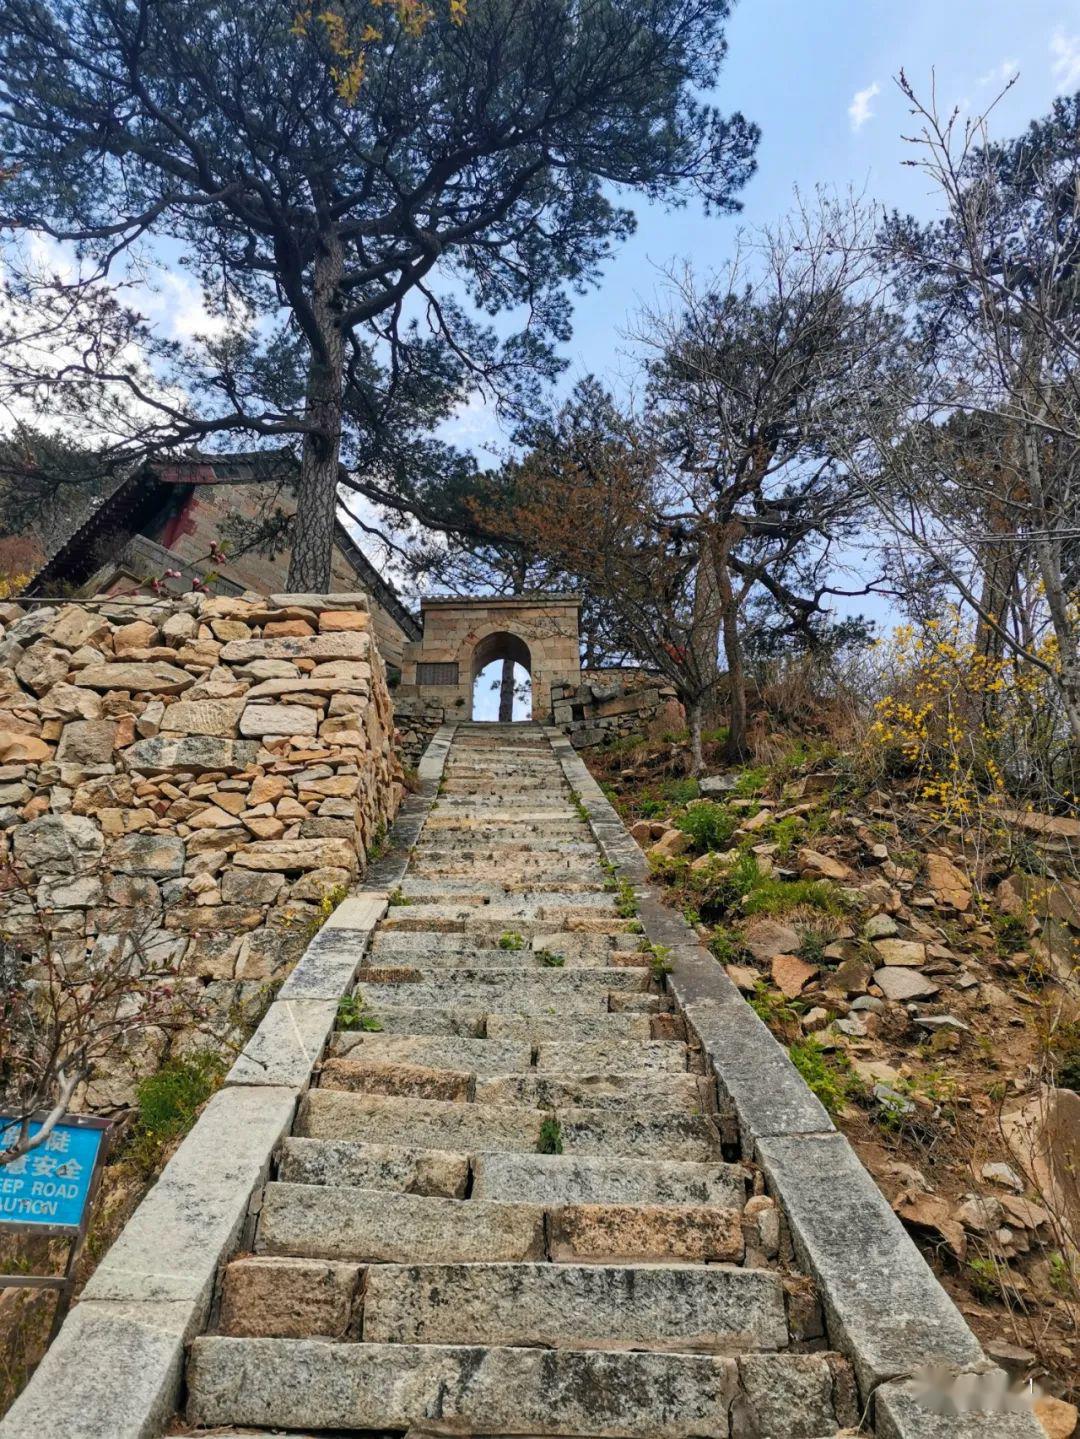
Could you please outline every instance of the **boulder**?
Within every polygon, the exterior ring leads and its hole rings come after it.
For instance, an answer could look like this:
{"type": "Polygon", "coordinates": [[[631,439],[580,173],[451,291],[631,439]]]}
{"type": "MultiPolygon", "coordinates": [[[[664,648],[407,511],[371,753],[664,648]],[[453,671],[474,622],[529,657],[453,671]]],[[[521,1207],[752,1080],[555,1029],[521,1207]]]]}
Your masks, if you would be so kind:
{"type": "Polygon", "coordinates": [[[771,962],[771,973],[774,984],[788,999],[797,997],[818,972],[818,968],[805,962],[793,954],[782,953],[774,956],[771,962]]]}
{"type": "Polygon", "coordinates": [[[159,661],[150,663],[120,662],[86,666],[79,676],[81,684],[92,689],[106,691],[113,690],[152,693],[178,693],[194,683],[194,676],[170,663],[159,661]]]}
{"type": "Polygon", "coordinates": [[[752,921],[741,937],[743,945],[759,962],[770,962],[775,955],[783,953],[790,953],[798,949],[801,940],[797,932],[789,926],[771,919],[763,918],[752,921]]]}
{"type": "Polygon", "coordinates": [[[886,965],[914,968],[921,967],[926,961],[926,946],[923,942],[897,938],[886,938],[874,941],[874,947],[886,965]]]}
{"type": "Polygon", "coordinates": [[[971,891],[970,882],[967,878],[946,855],[935,853],[927,856],[926,865],[929,887],[939,900],[961,911],[966,911],[971,905],[971,891]]]}
{"type": "Polygon", "coordinates": [[[898,1002],[931,997],[939,992],[939,987],[933,980],[911,969],[893,967],[876,970],[873,979],[886,998],[898,1002]]]}
{"type": "Polygon", "coordinates": [[[67,606],[59,612],[49,629],[49,636],[53,643],[66,649],[74,651],[85,645],[91,645],[108,632],[110,627],[107,618],[99,613],[93,613],[79,606],[67,606]]]}
{"type": "Polygon", "coordinates": [[[35,735],[13,732],[9,730],[0,730],[0,762],[7,764],[18,763],[38,763],[52,757],[52,747],[35,735]]]}
{"type": "Polygon", "coordinates": [[[673,857],[684,853],[690,846],[692,841],[689,835],[678,829],[669,829],[648,851],[649,855],[660,858],[673,857]]]}
{"type": "Polygon", "coordinates": [[[44,715],[55,715],[65,720],[92,720],[100,718],[102,711],[102,699],[95,691],[75,685],[61,682],[54,685],[43,698],[40,711],[44,715]]]}
{"type": "Polygon", "coordinates": [[[118,656],[151,646],[157,638],[157,627],[144,620],[137,620],[115,630],[113,637],[114,651],[118,656]]]}
{"type": "Polygon", "coordinates": [[[15,673],[21,684],[37,695],[43,695],[55,684],[65,679],[69,669],[69,656],[66,651],[55,647],[50,641],[42,639],[27,649],[14,666],[15,673]]]}
{"type": "Polygon", "coordinates": [[[844,882],[851,878],[852,871],[848,866],[832,857],[808,848],[802,848],[798,855],[799,871],[801,876],[812,879],[821,879],[838,882],[844,882]]]}

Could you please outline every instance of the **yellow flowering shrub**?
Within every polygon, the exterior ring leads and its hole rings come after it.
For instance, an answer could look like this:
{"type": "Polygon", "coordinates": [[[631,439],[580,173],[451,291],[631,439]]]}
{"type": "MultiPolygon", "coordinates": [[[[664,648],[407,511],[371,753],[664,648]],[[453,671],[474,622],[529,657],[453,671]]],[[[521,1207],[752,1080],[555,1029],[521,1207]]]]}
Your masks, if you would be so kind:
{"type": "MultiPolygon", "coordinates": [[[[875,642],[878,674],[887,692],[876,702],[876,716],[870,728],[870,743],[894,765],[918,777],[921,797],[939,807],[943,817],[956,819],[971,815],[983,805],[1003,802],[1008,787],[1026,784],[1036,773],[1045,778],[1061,743],[1053,675],[1037,665],[1012,656],[998,657],[980,647],[970,623],[952,608],[942,618],[897,628],[888,640],[875,642]]],[[[1052,637],[1039,647],[1038,658],[1052,670],[1057,658],[1052,637]]]]}
{"type": "Polygon", "coordinates": [[[21,574],[7,575],[0,573],[0,601],[6,601],[20,593],[30,579],[29,574],[21,574]]]}

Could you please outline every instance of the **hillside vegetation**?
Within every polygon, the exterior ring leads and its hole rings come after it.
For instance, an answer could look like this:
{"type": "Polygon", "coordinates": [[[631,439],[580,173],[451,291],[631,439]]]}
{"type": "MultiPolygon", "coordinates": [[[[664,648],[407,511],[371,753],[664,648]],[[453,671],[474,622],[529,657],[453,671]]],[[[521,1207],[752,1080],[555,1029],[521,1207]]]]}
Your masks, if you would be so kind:
{"type": "Polygon", "coordinates": [[[886,695],[871,712],[834,692],[827,703],[789,686],[759,698],[752,762],[734,769],[719,763],[726,733],[705,730],[706,776],[688,777],[687,734],[645,734],[589,752],[587,760],[648,857],[655,876],[747,998],[849,1139],[992,1355],[1018,1376],[1032,1377],[1067,1406],[1080,1398],[1080,1187],[1080,995],[1077,945],[1080,938],[1080,821],[1068,813],[1038,814],[986,775],[978,741],[965,727],[964,708],[937,700],[922,743],[915,743],[900,700],[886,695]]]}

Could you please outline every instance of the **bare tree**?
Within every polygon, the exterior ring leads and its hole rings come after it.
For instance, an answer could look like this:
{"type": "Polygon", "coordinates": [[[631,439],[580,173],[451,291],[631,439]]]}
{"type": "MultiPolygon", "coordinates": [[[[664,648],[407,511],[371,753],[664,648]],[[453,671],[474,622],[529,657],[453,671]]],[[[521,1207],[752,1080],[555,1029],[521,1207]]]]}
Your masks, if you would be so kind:
{"type": "Polygon", "coordinates": [[[992,142],[986,114],[962,122],[957,111],[943,116],[933,95],[922,101],[903,75],[898,82],[918,123],[910,161],[931,183],[942,207],[940,218],[926,226],[894,214],[883,223],[873,245],[864,250],[895,282],[895,309],[906,321],[906,366],[899,368],[886,402],[864,410],[871,441],[856,463],[860,482],[891,530],[970,611],[976,620],[979,650],[991,658],[1009,656],[1042,674],[1059,702],[1063,724],[1074,745],[1080,742],[1080,654],[1075,597],[1080,574],[1080,228],[1080,96],[1056,101],[1051,113],[1014,141],[992,142]]]}
{"type": "Polygon", "coordinates": [[[747,754],[746,664],[753,606],[768,645],[782,640],[814,650],[826,645],[832,628],[831,605],[836,596],[866,593],[874,584],[838,587],[844,545],[856,537],[862,518],[861,497],[844,456],[860,441],[863,406],[890,384],[896,323],[881,307],[868,262],[849,241],[861,223],[856,206],[822,201],[814,211],[804,209],[776,229],[745,238],[732,263],[722,274],[701,284],[689,271],[671,274],[668,300],[641,313],[631,332],[646,359],[645,418],[657,456],[667,470],[668,522],[695,528],[703,560],[697,579],[699,597],[716,621],[727,666],[730,759],[747,754]]]}

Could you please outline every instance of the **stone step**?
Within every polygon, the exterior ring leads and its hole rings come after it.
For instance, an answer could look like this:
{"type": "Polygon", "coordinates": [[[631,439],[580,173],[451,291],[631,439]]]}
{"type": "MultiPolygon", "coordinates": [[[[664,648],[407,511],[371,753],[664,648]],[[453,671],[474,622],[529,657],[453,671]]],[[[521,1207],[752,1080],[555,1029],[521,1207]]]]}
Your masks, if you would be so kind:
{"type": "Polygon", "coordinates": [[[650,1040],[644,1043],[631,1039],[600,1041],[581,1041],[556,1039],[539,1045],[536,1055],[535,1066],[538,1071],[567,1074],[610,1074],[649,1071],[677,1073],[687,1069],[687,1047],[682,1041],[650,1040]]]}
{"type": "Polygon", "coordinates": [[[569,1262],[684,1262],[704,1264],[741,1261],[744,1250],[741,1210],[716,1206],[612,1204],[545,1206],[421,1195],[399,1190],[311,1185],[277,1181],[265,1187],[254,1248],[260,1254],[370,1262],[478,1262],[552,1258],[569,1262]]]}
{"type": "Polygon", "coordinates": [[[828,1354],[756,1354],[737,1357],[601,1350],[341,1343],[319,1340],[257,1339],[204,1336],[193,1340],[187,1374],[187,1420],[194,1425],[270,1426],[298,1430],[421,1430],[426,1422],[459,1435],[580,1436],[590,1439],[728,1439],[732,1409],[741,1416],[742,1433],[780,1439],[833,1434],[853,1418],[846,1405],[845,1365],[828,1354]]]}
{"type": "Polygon", "coordinates": [[[541,1206],[452,1199],[399,1192],[339,1186],[327,1187],[278,1181],[266,1185],[254,1246],[259,1254],[350,1260],[363,1263],[379,1261],[405,1263],[544,1259],[545,1253],[544,1211],[541,1206]]]}
{"type": "Polygon", "coordinates": [[[476,1104],[509,1105],[543,1109],[581,1108],[619,1111],[630,1109],[637,1113],[666,1112],[684,1112],[692,1114],[715,1109],[715,1103],[710,1104],[706,1082],[689,1073],[668,1073],[651,1071],[643,1073],[601,1073],[570,1075],[534,1073],[479,1077],[475,1079],[474,1098],[476,1104]]]}
{"type": "Polygon", "coordinates": [[[584,878],[570,880],[565,873],[546,880],[530,874],[525,882],[506,875],[494,884],[489,871],[485,876],[431,878],[420,875],[403,881],[399,891],[411,903],[448,905],[466,902],[473,904],[499,903],[509,896],[520,897],[522,901],[540,903],[555,897],[573,898],[576,904],[591,904],[586,897],[606,893],[602,876],[592,880],[584,878]]]}
{"type": "Polygon", "coordinates": [[[363,1308],[363,1341],[404,1344],[539,1345],[555,1348],[603,1348],[638,1347],[685,1352],[726,1353],[784,1349],[788,1342],[784,1294],[778,1274],[767,1270],[721,1266],[622,1266],[608,1265],[412,1263],[405,1265],[375,1265],[368,1269],[363,1308]]]}
{"type": "Polygon", "coordinates": [[[383,1004],[412,1007],[453,1005],[492,1012],[525,1014],[536,1013],[586,1014],[607,1011],[609,994],[643,994],[643,998],[657,1002],[657,997],[643,993],[649,980],[649,971],[630,969],[591,969],[526,971],[511,969],[470,970],[456,969],[415,971],[421,977],[398,983],[376,982],[362,978],[357,990],[370,1012],[377,1017],[383,1004]]]}
{"type": "MultiPolygon", "coordinates": [[[[472,1164],[472,1197],[505,1202],[560,1204],[687,1204],[742,1208],[746,1198],[747,1173],[740,1165],[720,1163],[706,1164],[638,1159],[630,1166],[621,1159],[507,1152],[475,1155],[472,1164]]],[[[314,1141],[288,1141],[309,1144],[314,1141]]]]}
{"type": "MultiPolygon", "coordinates": [[[[475,1153],[495,1151],[539,1153],[544,1121],[553,1119],[549,1113],[508,1105],[483,1105],[381,1096],[320,1088],[309,1091],[303,1098],[294,1132],[300,1136],[321,1139],[348,1140],[475,1153]]],[[[643,1113],[566,1109],[555,1116],[564,1153],[707,1163],[720,1159],[720,1146],[715,1128],[705,1115],[684,1113],[643,1113]]]]}
{"type": "Polygon", "coordinates": [[[350,1188],[376,1189],[459,1199],[464,1197],[468,1188],[471,1170],[471,1158],[467,1153],[357,1141],[318,1140],[292,1136],[284,1140],[278,1167],[278,1180],[291,1184],[334,1185],[350,1188]]]}
{"type": "Polygon", "coordinates": [[[566,1075],[531,1072],[487,1075],[402,1061],[373,1060],[362,1057],[329,1058],[321,1067],[320,1088],[351,1092],[546,1110],[568,1108],[699,1113],[715,1109],[709,1081],[689,1073],[642,1072],[566,1075]]]}
{"type": "MultiPolygon", "coordinates": [[[[381,1024],[381,1032],[390,1035],[416,1035],[482,1037],[486,1034],[487,1016],[483,1010],[430,1005],[417,1007],[385,1003],[380,1006],[377,1022],[381,1024]]],[[[509,1034],[494,1036],[500,1038],[515,1038],[509,1034]]]]}
{"type": "Polygon", "coordinates": [[[611,1039],[649,1041],[652,1031],[652,1017],[647,1014],[619,1014],[607,1012],[594,1015],[515,1015],[491,1013],[486,1016],[485,1031],[489,1038],[501,1040],[520,1040],[535,1045],[550,1041],[605,1043],[611,1039]]]}
{"type": "MultiPolygon", "coordinates": [[[[565,893],[561,891],[532,893],[510,893],[500,890],[482,905],[482,913],[477,913],[475,907],[456,900],[440,903],[419,900],[391,906],[382,922],[383,932],[424,930],[434,932],[463,932],[483,926],[489,930],[497,926],[508,927],[518,921],[530,921],[534,926],[546,921],[562,928],[570,920],[581,918],[618,920],[616,898],[608,892],[565,893]]],[[[624,930],[627,923],[623,920],[613,927],[624,930]]]]}
{"type": "Polygon", "coordinates": [[[558,949],[535,945],[531,942],[521,949],[473,946],[453,950],[415,945],[406,950],[388,942],[367,956],[361,972],[392,968],[419,968],[425,970],[453,968],[521,970],[623,968],[643,968],[646,962],[637,951],[578,949],[561,945],[558,949]]]}
{"type": "MultiPolygon", "coordinates": [[[[385,957],[390,955],[395,963],[407,955],[442,955],[469,954],[479,949],[498,948],[499,934],[490,946],[468,934],[408,932],[377,930],[373,935],[368,954],[382,962],[392,962],[385,957]]],[[[619,937],[614,935],[564,931],[542,932],[530,935],[522,934],[523,950],[537,952],[548,949],[566,956],[606,956],[619,949],[620,943],[625,944],[625,952],[639,950],[641,942],[637,936],[619,937]]],[[[507,935],[521,933],[508,928],[507,935]]],[[[507,954],[524,951],[501,951],[507,954]]]]}
{"type": "Polygon", "coordinates": [[[413,858],[424,862],[444,860],[466,860],[478,863],[501,862],[513,856],[536,857],[538,861],[548,861],[560,856],[569,855],[580,856],[587,861],[597,862],[597,850],[594,840],[584,837],[575,841],[567,841],[538,835],[523,839],[514,839],[501,835],[485,840],[471,836],[468,843],[451,843],[450,838],[444,831],[437,837],[422,835],[412,852],[413,858]]]}
{"type": "Polygon", "coordinates": [[[468,1070],[475,1074],[496,1074],[530,1070],[532,1066],[532,1047],[530,1043],[455,1036],[442,1037],[362,1032],[338,1032],[333,1037],[330,1050],[331,1056],[395,1063],[402,1063],[439,1068],[468,1070]]]}

